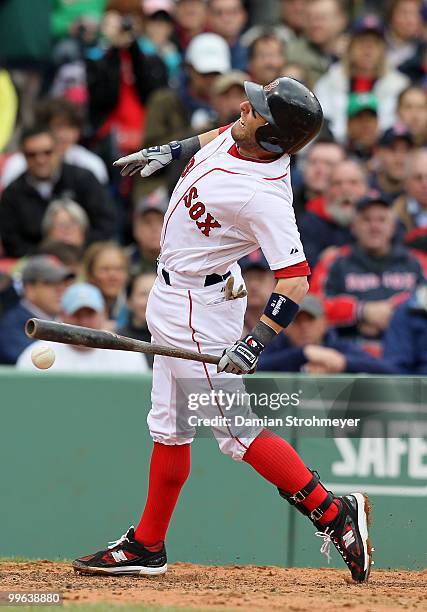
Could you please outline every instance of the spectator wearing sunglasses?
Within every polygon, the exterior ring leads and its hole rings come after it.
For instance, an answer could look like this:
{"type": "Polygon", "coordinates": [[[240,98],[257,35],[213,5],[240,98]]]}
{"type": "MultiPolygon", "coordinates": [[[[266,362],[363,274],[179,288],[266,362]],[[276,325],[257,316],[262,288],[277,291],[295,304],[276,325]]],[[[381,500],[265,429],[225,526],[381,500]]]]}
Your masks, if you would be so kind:
{"type": "Polygon", "coordinates": [[[63,162],[56,146],[56,142],[50,131],[41,125],[26,129],[21,138],[21,149],[27,164],[27,169],[3,191],[0,203],[0,233],[5,256],[18,258],[35,252],[42,238],[42,221],[50,201],[66,197],[78,203],[85,211],[89,219],[88,242],[110,239],[114,229],[113,209],[107,191],[90,171],[63,162]]]}

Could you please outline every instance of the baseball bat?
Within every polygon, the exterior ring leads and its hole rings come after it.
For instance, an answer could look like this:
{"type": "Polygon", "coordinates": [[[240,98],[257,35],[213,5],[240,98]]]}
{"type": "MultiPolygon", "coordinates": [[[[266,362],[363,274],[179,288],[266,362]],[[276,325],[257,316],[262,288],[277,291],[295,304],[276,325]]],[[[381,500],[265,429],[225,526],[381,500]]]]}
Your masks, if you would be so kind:
{"type": "Polygon", "coordinates": [[[134,339],[116,334],[112,332],[67,324],[33,318],[26,321],[25,332],[30,338],[102,349],[121,350],[166,356],[213,364],[217,365],[221,357],[188,350],[155,344],[134,339]]]}

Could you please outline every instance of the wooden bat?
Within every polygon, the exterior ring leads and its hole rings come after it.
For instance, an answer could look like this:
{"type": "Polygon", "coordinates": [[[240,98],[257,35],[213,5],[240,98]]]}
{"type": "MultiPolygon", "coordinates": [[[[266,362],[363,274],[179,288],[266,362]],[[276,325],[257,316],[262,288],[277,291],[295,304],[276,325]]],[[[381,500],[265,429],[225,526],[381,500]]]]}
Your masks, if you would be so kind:
{"type": "Polygon", "coordinates": [[[121,350],[166,356],[213,364],[217,365],[221,357],[188,350],[155,344],[134,339],[116,334],[112,332],[33,318],[26,321],[25,332],[30,338],[102,349],[121,350]]]}

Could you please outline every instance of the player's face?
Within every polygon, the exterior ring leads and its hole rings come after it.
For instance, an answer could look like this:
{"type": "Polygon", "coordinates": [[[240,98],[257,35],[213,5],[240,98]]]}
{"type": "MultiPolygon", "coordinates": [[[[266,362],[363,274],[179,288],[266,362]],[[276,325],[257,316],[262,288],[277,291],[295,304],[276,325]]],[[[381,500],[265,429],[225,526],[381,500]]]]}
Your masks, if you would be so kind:
{"type": "Polygon", "coordinates": [[[256,142],[255,135],[257,129],[266,124],[266,120],[254,110],[250,102],[246,100],[240,104],[240,119],[232,126],[231,134],[242,154],[250,156],[263,151],[256,142]]]}

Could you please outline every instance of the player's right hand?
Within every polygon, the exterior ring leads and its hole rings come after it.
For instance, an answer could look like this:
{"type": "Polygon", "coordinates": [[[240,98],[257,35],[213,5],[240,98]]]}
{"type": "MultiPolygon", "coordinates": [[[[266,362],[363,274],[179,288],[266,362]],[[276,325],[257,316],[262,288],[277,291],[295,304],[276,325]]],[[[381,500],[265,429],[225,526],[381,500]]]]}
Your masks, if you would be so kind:
{"type": "Polygon", "coordinates": [[[171,146],[168,144],[158,146],[154,146],[143,149],[135,153],[120,158],[113,163],[113,165],[121,168],[120,172],[122,176],[131,176],[139,172],[142,177],[148,177],[160,169],[168,165],[173,159],[171,146]]]}
{"type": "Polygon", "coordinates": [[[255,372],[259,356],[265,347],[262,343],[249,334],[229,348],[225,349],[217,366],[217,373],[224,372],[238,375],[247,374],[251,374],[255,372]]]}

